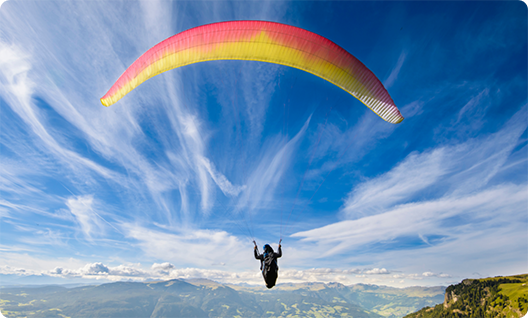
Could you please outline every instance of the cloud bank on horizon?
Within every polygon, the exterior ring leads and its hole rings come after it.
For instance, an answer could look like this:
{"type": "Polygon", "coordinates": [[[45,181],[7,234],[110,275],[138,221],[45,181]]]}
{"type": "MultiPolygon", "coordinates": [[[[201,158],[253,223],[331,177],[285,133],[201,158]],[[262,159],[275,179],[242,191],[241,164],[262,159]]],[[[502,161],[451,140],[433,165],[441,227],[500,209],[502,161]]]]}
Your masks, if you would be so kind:
{"type": "Polygon", "coordinates": [[[252,258],[252,240],[271,244],[283,238],[284,257],[280,261],[279,283],[313,281],[352,283],[374,283],[396,286],[448,284],[464,278],[518,274],[526,271],[528,244],[528,179],[527,32],[526,5],[521,2],[229,2],[225,1],[189,2],[140,1],[136,2],[8,1],[0,4],[0,282],[37,276],[58,279],[138,280],[201,277],[231,283],[260,283],[259,263],[252,258]],[[207,23],[242,19],[272,21],[293,25],[327,37],[353,54],[380,78],[406,119],[398,126],[386,123],[347,93],[313,75],[283,66],[251,61],[214,61],[190,65],[153,77],[108,109],[98,101],[125,69],[147,49],[174,34],[207,23]]]}

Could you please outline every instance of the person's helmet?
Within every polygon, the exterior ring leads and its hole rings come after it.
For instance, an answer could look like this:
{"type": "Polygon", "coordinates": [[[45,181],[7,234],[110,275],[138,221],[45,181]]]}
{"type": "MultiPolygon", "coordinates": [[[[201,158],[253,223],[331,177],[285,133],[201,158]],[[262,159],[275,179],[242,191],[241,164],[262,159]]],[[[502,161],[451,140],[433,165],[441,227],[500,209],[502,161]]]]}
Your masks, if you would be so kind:
{"type": "Polygon", "coordinates": [[[273,251],[273,250],[269,244],[265,244],[267,245],[264,245],[263,249],[265,252],[272,251],[273,251]]]}

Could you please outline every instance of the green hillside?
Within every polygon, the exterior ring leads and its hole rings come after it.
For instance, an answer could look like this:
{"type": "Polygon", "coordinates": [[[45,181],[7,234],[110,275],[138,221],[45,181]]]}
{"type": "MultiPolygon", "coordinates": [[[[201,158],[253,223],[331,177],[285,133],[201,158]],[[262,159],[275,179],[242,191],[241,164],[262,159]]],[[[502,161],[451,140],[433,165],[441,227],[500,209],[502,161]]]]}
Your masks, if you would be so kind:
{"type": "Polygon", "coordinates": [[[415,287],[402,289],[371,285],[359,285],[347,286],[336,283],[327,284],[319,283],[291,284],[280,284],[271,290],[261,286],[248,287],[233,285],[225,285],[202,279],[195,280],[175,280],[160,282],[141,283],[123,282],[67,289],[61,286],[0,288],[0,306],[2,314],[7,317],[345,317],[366,318],[401,317],[424,306],[437,304],[443,300],[444,287],[425,288],[415,287]]]}
{"type": "Polygon", "coordinates": [[[446,318],[502,318],[518,318],[523,317],[527,314],[528,308],[528,274],[504,277],[497,277],[481,279],[467,279],[456,285],[452,285],[447,288],[445,293],[444,302],[434,307],[426,307],[415,313],[404,316],[407,318],[435,318],[439,317],[446,318]]]}

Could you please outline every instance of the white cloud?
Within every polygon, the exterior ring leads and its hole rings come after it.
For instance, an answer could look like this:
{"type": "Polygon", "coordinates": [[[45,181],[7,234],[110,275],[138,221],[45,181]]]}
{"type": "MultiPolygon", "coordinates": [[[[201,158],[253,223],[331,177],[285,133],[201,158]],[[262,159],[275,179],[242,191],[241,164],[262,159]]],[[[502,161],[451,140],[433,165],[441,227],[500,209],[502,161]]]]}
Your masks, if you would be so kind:
{"type": "Polygon", "coordinates": [[[26,269],[22,268],[14,268],[10,266],[6,265],[5,265],[1,267],[0,268],[0,272],[3,274],[9,274],[26,275],[30,273],[32,273],[32,271],[27,271],[26,269]]]}
{"type": "Polygon", "coordinates": [[[157,264],[159,263],[154,263],[151,268],[152,268],[153,271],[158,272],[166,272],[170,270],[175,268],[175,266],[168,262],[163,262],[165,263],[157,264]]]}
{"type": "MultiPolygon", "coordinates": [[[[97,279],[120,280],[130,278],[134,280],[143,280],[146,278],[151,276],[150,273],[139,268],[123,265],[113,266],[108,266],[100,262],[90,263],[78,269],[68,269],[60,267],[57,267],[49,271],[44,271],[39,274],[63,277],[72,277],[93,278],[97,279]]],[[[153,274],[155,278],[157,274],[153,274]]]]}
{"type": "Polygon", "coordinates": [[[69,198],[66,203],[72,214],[75,218],[79,225],[82,231],[87,239],[91,240],[92,236],[100,233],[104,229],[104,225],[102,222],[102,218],[95,211],[93,204],[94,202],[93,196],[89,195],[80,196],[69,198]]]}
{"type": "Polygon", "coordinates": [[[389,274],[389,271],[384,268],[376,268],[369,270],[363,272],[366,274],[389,274]]]}
{"type": "Polygon", "coordinates": [[[426,277],[434,276],[434,273],[430,272],[424,272],[422,275],[426,277]]]}
{"type": "MultiPolygon", "coordinates": [[[[117,281],[128,280],[137,281],[181,279],[207,279],[223,283],[240,284],[248,284],[263,285],[263,279],[258,267],[253,270],[233,272],[235,271],[197,268],[178,268],[167,262],[162,264],[154,263],[149,270],[142,269],[141,264],[129,265],[108,266],[100,262],[86,264],[76,269],[60,267],[56,267],[50,270],[28,270],[24,268],[5,266],[0,267],[0,274],[12,274],[21,276],[34,275],[67,278],[77,277],[87,279],[117,281]]],[[[389,275],[389,270],[376,268],[372,269],[348,269],[314,268],[305,270],[279,269],[279,275],[278,284],[283,283],[321,282],[325,283],[338,282],[346,285],[375,282],[389,283],[395,278],[414,280],[422,280],[438,274],[427,275],[423,274],[401,274],[389,275]]],[[[398,285],[402,287],[408,286],[403,282],[398,285]]]]}
{"type": "Polygon", "coordinates": [[[217,263],[220,259],[233,268],[243,268],[248,266],[250,260],[247,256],[252,254],[246,252],[252,250],[248,242],[244,242],[224,231],[220,231],[193,229],[172,229],[170,233],[149,229],[139,225],[129,224],[123,224],[122,228],[125,232],[126,236],[138,242],[138,246],[142,249],[144,254],[155,259],[164,259],[169,261],[179,267],[194,266],[210,267],[217,263]]]}
{"type": "Polygon", "coordinates": [[[83,268],[79,271],[82,273],[86,275],[98,275],[102,274],[107,275],[110,271],[108,267],[103,264],[99,262],[99,263],[88,264],[83,268]]]}

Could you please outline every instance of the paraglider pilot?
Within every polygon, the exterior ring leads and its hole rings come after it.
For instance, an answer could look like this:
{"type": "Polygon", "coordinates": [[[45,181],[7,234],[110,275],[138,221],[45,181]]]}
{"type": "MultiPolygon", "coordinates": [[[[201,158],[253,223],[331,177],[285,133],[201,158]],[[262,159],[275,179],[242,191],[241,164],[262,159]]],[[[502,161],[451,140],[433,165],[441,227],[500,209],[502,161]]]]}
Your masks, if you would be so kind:
{"type": "Polygon", "coordinates": [[[278,269],[277,258],[280,258],[282,255],[281,245],[279,241],[278,252],[279,253],[275,253],[271,246],[267,244],[264,247],[264,253],[260,254],[257,247],[256,243],[254,240],[255,245],[254,252],[255,259],[261,260],[261,269],[267,288],[271,288],[275,285],[278,275],[278,269]]]}

